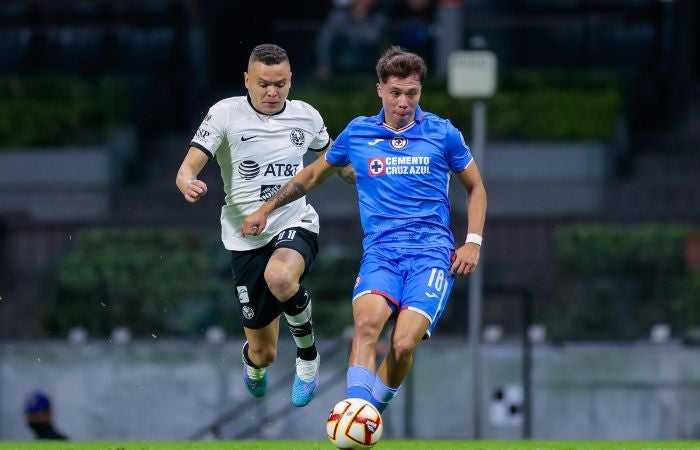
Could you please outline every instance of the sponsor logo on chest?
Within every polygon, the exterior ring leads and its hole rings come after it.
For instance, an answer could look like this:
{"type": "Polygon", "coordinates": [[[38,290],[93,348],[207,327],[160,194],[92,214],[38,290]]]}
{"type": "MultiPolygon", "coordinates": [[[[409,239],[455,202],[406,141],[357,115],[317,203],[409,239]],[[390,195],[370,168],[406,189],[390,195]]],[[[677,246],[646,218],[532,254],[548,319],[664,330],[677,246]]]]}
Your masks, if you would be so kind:
{"type": "Polygon", "coordinates": [[[378,157],[368,158],[368,172],[369,176],[397,175],[421,175],[430,173],[430,156],[398,156],[396,157],[378,157]]]}
{"type": "Polygon", "coordinates": [[[299,169],[300,164],[284,163],[271,163],[264,166],[264,170],[255,160],[245,160],[238,164],[238,174],[245,180],[252,180],[262,173],[262,177],[293,177],[299,169]]]}

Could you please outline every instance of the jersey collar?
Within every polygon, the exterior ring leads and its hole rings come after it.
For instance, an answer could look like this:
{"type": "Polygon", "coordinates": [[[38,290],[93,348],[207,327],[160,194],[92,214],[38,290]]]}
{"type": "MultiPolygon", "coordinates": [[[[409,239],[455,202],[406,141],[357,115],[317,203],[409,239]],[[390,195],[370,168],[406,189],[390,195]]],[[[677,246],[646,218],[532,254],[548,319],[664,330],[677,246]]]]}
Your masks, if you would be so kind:
{"type": "Polygon", "coordinates": [[[413,126],[414,123],[419,123],[424,119],[424,114],[419,105],[416,108],[414,120],[411,123],[400,129],[395,129],[384,122],[385,113],[383,108],[381,108],[379,113],[377,117],[376,124],[378,125],[382,125],[395,131],[402,131],[413,126]]]}
{"type": "Polygon", "coordinates": [[[246,94],[246,98],[249,105],[256,113],[261,115],[268,116],[275,116],[280,114],[285,111],[287,103],[287,102],[286,98],[285,101],[281,110],[277,112],[272,114],[268,114],[260,111],[256,109],[253,105],[251,100],[249,94],[246,94]]]}

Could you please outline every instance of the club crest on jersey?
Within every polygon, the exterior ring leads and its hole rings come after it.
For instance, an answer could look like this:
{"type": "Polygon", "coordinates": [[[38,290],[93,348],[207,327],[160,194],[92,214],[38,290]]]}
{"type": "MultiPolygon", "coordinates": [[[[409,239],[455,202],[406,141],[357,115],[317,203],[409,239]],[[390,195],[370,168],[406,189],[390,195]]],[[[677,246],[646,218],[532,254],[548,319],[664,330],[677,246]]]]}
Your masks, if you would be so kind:
{"type": "Polygon", "coordinates": [[[290,139],[293,144],[298,147],[300,147],[304,144],[305,140],[305,136],[304,131],[298,128],[296,128],[291,131],[290,135],[290,139]]]}
{"type": "Polygon", "coordinates": [[[371,176],[375,176],[384,175],[386,166],[385,162],[385,158],[369,158],[368,161],[368,174],[371,176]]]}
{"type": "Polygon", "coordinates": [[[250,160],[245,160],[241,162],[238,168],[238,172],[241,177],[246,180],[251,180],[255,178],[260,172],[260,167],[257,162],[250,160]]]}
{"type": "Polygon", "coordinates": [[[254,313],[253,309],[248,306],[244,306],[242,309],[242,313],[245,318],[249,320],[253,318],[254,314],[254,313]]]}
{"type": "Polygon", "coordinates": [[[404,137],[400,136],[396,136],[391,139],[391,147],[397,150],[401,150],[406,147],[407,143],[407,139],[404,137]]]}

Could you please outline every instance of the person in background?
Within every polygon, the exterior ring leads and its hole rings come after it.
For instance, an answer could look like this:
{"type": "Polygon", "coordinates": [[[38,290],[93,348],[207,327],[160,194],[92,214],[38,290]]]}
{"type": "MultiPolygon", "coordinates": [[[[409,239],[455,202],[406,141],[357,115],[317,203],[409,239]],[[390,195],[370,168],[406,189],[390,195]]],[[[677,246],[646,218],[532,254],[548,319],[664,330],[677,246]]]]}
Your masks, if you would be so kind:
{"type": "Polygon", "coordinates": [[[447,303],[455,277],[468,276],[475,271],[479,260],[487,203],[486,192],[478,168],[460,131],[447,120],[422,110],[419,105],[427,68],[422,57],[393,45],[381,57],[376,66],[378,81],[376,91],[383,105],[379,113],[370,117],[361,116],[351,121],[324,156],[298,173],[273,196],[242,222],[241,234],[255,239],[264,230],[273,211],[305,195],[333,174],[350,164],[354,167],[362,227],[364,232],[363,255],[352,298],[354,333],[347,374],[347,397],[367,400],[383,411],[396,394],[412,366],[414,352],[421,341],[430,337],[447,303]],[[456,245],[450,226],[450,202],[447,190],[453,175],[467,193],[467,229],[465,244],[456,245]],[[388,321],[394,318],[388,353],[377,368],[378,339],[388,321]]]}
{"type": "Polygon", "coordinates": [[[67,436],[57,430],[53,424],[53,420],[51,402],[47,395],[39,391],[35,391],[28,396],[25,403],[25,414],[27,425],[31,428],[35,435],[36,439],[45,440],[68,440],[67,436]]]}
{"type": "Polygon", "coordinates": [[[434,30],[435,13],[437,4],[437,0],[395,0],[390,16],[391,20],[389,25],[388,36],[391,42],[411,52],[421,55],[430,69],[434,63],[435,28],[434,30]]]}
{"type": "Polygon", "coordinates": [[[327,80],[334,75],[343,75],[364,72],[372,67],[379,51],[386,21],[385,13],[379,4],[380,0],[335,0],[334,8],[324,23],[317,37],[316,48],[316,77],[322,80],[327,80]]]}

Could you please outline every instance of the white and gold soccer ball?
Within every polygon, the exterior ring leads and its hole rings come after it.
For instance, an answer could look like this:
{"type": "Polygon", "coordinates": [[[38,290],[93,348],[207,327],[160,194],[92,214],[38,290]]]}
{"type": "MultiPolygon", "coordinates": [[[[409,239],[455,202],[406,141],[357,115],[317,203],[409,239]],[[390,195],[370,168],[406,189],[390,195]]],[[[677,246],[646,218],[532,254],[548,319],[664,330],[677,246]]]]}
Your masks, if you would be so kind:
{"type": "Polygon", "coordinates": [[[381,438],[383,430],[382,418],[379,412],[371,403],[359,398],[348,398],[337,403],[330,412],[326,426],[327,434],[331,442],[339,449],[351,449],[355,450],[372,448],[381,438]]]}

